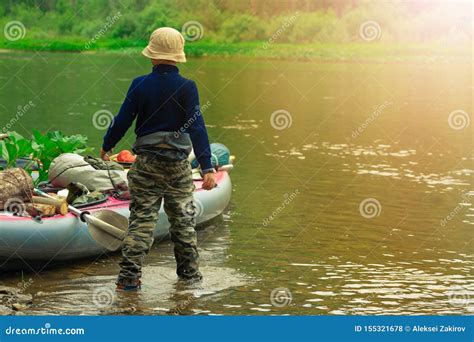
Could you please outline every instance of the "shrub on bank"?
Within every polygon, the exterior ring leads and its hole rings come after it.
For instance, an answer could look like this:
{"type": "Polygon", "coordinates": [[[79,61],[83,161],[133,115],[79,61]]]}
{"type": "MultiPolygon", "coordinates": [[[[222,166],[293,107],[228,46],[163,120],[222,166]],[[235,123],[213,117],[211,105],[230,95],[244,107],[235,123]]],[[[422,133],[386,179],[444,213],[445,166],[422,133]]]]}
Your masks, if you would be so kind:
{"type": "Polygon", "coordinates": [[[219,37],[221,40],[234,43],[242,41],[249,41],[260,40],[265,38],[265,31],[263,23],[256,17],[243,14],[245,15],[240,15],[234,16],[228,19],[223,23],[219,37]]]}

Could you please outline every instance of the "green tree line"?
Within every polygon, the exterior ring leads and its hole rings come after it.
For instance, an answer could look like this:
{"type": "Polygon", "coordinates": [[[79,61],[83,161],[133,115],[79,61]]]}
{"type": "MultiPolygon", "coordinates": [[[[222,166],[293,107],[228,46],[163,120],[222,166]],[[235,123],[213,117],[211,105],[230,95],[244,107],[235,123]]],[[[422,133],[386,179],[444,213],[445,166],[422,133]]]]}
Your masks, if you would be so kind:
{"type": "Polygon", "coordinates": [[[264,41],[270,39],[284,43],[313,43],[318,42],[341,43],[361,40],[361,26],[369,21],[375,31],[375,39],[386,42],[419,43],[436,42],[456,44],[472,41],[471,1],[434,1],[322,0],[102,0],[1,0],[0,5],[0,23],[3,27],[12,21],[20,21],[25,27],[29,39],[79,38],[84,40],[91,39],[102,30],[103,38],[145,40],[154,29],[161,26],[169,26],[181,29],[185,23],[192,21],[200,24],[203,29],[200,39],[219,42],[264,41]],[[104,30],[105,23],[118,13],[120,17],[104,30]]]}

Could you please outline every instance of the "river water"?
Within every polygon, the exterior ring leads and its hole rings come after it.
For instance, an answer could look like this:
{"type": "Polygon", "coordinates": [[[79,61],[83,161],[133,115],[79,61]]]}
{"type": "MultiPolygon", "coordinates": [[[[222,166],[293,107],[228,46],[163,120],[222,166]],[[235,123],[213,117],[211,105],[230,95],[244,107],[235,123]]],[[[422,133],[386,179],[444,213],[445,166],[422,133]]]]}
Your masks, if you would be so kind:
{"type": "MultiPolygon", "coordinates": [[[[2,284],[14,286],[23,279],[23,291],[34,295],[33,304],[24,312],[28,314],[167,314],[251,315],[286,314],[308,315],[331,314],[472,314],[474,307],[473,245],[474,209],[472,204],[473,154],[472,93],[472,60],[459,58],[383,63],[356,61],[348,63],[203,58],[192,60],[181,68],[181,73],[197,81],[211,140],[226,144],[237,158],[231,175],[234,187],[231,204],[224,214],[199,232],[204,282],[199,288],[183,288],[176,284],[171,244],[167,240],[154,245],[144,270],[144,288],[140,293],[115,295],[113,290],[119,255],[113,255],[55,266],[41,270],[2,274],[2,284]]],[[[101,110],[117,112],[131,79],[151,70],[147,61],[134,54],[96,54],[2,53],[0,57],[0,124],[26,135],[34,128],[85,134],[98,150],[104,131],[93,126],[93,114],[101,110]],[[31,102],[33,106],[18,116],[18,108],[31,102]]],[[[134,137],[131,130],[119,147],[129,149],[134,137]]]]}

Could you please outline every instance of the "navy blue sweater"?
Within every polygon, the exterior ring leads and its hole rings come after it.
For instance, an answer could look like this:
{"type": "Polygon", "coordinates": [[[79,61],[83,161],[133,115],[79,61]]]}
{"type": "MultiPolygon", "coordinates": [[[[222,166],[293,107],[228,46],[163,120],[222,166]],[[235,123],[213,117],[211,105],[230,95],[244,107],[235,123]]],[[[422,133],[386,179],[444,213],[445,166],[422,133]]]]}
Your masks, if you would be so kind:
{"type": "Polygon", "coordinates": [[[211,154],[207,132],[203,118],[200,111],[198,91],[195,82],[181,76],[177,67],[172,65],[160,64],[153,67],[152,73],[134,79],[119,112],[108,129],[103,142],[103,149],[107,151],[111,150],[125,134],[136,118],[135,132],[138,138],[156,132],[176,132],[174,134],[189,133],[196,157],[203,171],[212,170],[211,154]]]}

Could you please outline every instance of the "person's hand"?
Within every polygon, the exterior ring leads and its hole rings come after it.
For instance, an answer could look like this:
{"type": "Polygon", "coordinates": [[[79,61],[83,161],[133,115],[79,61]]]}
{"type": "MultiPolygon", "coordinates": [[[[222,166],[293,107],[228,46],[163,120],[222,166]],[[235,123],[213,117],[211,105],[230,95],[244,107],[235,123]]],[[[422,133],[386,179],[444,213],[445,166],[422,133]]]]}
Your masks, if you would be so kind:
{"type": "Polygon", "coordinates": [[[105,161],[109,161],[110,159],[108,153],[111,152],[112,152],[112,150],[108,151],[106,151],[102,148],[101,147],[100,154],[100,158],[105,161]]]}
{"type": "Polygon", "coordinates": [[[206,190],[212,190],[215,186],[216,182],[215,181],[215,173],[210,172],[205,174],[204,173],[202,188],[206,190]]]}

